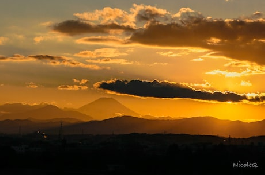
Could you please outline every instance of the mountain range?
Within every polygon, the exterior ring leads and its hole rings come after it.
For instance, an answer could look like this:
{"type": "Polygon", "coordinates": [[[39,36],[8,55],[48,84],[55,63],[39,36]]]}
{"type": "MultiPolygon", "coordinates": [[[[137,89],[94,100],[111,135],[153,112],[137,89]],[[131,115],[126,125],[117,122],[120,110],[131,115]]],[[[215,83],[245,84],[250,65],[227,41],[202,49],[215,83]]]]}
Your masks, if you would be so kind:
{"type": "MultiPolygon", "coordinates": [[[[253,122],[249,123],[238,121],[223,120],[211,117],[198,117],[178,119],[163,120],[157,119],[146,119],[128,116],[121,117],[117,117],[103,120],[104,121],[92,121],[75,124],[64,127],[64,134],[80,134],[81,129],[85,134],[118,134],[141,133],[146,133],[150,134],[163,133],[181,134],[208,135],[215,135],[227,137],[248,137],[261,135],[265,135],[265,120],[261,121],[253,122]]],[[[50,133],[53,133],[53,130],[50,130],[50,133]]]]}
{"type": "Polygon", "coordinates": [[[40,129],[51,134],[58,134],[58,128],[63,121],[64,134],[78,134],[82,133],[89,134],[117,134],[140,133],[147,133],[151,134],[158,133],[188,134],[211,135],[216,135],[228,137],[230,135],[233,137],[248,137],[261,135],[265,135],[265,120],[250,123],[238,121],[223,120],[211,117],[197,117],[177,119],[171,118],[170,117],[158,118],[151,116],[141,116],[120,103],[116,100],[111,98],[100,98],[77,109],[73,110],[64,110],[52,105],[43,104],[31,106],[18,103],[12,104],[7,104],[0,106],[0,133],[18,133],[18,128],[23,128],[23,133],[30,133],[40,129]]]}
{"type": "Polygon", "coordinates": [[[223,120],[211,117],[198,117],[178,119],[163,120],[157,119],[146,119],[128,116],[123,116],[103,120],[101,121],[94,121],[84,122],[76,120],[65,120],[61,119],[43,120],[20,119],[0,121],[0,133],[15,134],[19,132],[19,128],[21,128],[23,134],[31,133],[37,130],[41,130],[48,134],[58,134],[61,123],[63,120],[63,132],[65,135],[78,134],[125,134],[136,133],[159,134],[180,134],[203,135],[213,135],[227,137],[245,138],[255,136],[265,135],[265,120],[256,122],[249,123],[238,121],[223,120]]]}
{"type": "Polygon", "coordinates": [[[95,120],[101,120],[118,116],[128,115],[133,116],[141,116],[120,103],[116,100],[112,98],[100,98],[96,100],[81,107],[77,109],[61,109],[55,106],[46,104],[34,105],[27,105],[19,103],[5,104],[0,106],[0,120],[11,119],[26,119],[31,118],[33,119],[44,120],[56,118],[73,118],[84,121],[95,120]]]}
{"type": "Polygon", "coordinates": [[[15,113],[20,113],[36,109],[46,106],[47,104],[31,105],[19,103],[7,103],[3,105],[0,105],[0,116],[4,114],[15,113]]]}
{"type": "Polygon", "coordinates": [[[46,105],[46,106],[31,110],[29,110],[24,112],[12,113],[7,113],[0,116],[1,120],[8,119],[26,119],[30,118],[38,120],[44,120],[58,118],[71,118],[80,120],[84,121],[88,121],[92,119],[93,118],[89,116],[78,112],[76,111],[64,111],[55,106],[51,105],[46,105]]]}

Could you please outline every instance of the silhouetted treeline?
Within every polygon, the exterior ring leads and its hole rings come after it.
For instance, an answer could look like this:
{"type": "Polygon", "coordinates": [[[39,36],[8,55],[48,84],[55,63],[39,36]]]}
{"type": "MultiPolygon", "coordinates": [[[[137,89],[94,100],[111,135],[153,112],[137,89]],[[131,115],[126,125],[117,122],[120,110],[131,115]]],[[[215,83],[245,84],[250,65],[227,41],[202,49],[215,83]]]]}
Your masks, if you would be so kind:
{"type": "Polygon", "coordinates": [[[40,174],[56,174],[60,173],[67,174],[107,174],[146,175],[153,174],[151,175],[200,174],[206,175],[209,174],[256,174],[254,175],[264,174],[265,160],[265,152],[264,137],[256,137],[244,139],[225,138],[216,136],[198,135],[193,135],[155,134],[151,135],[147,134],[126,134],[124,135],[65,135],[60,141],[57,135],[49,136],[45,139],[36,137],[32,135],[22,136],[10,136],[4,135],[0,136],[0,174],[40,174]],[[248,167],[243,167],[247,163],[248,167]],[[249,165],[254,166],[258,167],[250,167],[249,165]]]}

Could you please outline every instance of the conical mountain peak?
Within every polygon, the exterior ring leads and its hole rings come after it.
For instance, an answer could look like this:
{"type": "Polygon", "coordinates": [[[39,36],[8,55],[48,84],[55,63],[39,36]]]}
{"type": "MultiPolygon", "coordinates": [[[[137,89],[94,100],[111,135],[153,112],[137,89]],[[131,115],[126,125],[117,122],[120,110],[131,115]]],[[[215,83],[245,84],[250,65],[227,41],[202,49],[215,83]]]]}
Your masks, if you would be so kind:
{"type": "Polygon", "coordinates": [[[128,108],[119,102],[115,99],[111,98],[100,98],[96,100],[79,108],[78,110],[83,113],[91,116],[95,119],[96,119],[100,120],[118,116],[125,115],[138,116],[138,114],[128,108]]]}

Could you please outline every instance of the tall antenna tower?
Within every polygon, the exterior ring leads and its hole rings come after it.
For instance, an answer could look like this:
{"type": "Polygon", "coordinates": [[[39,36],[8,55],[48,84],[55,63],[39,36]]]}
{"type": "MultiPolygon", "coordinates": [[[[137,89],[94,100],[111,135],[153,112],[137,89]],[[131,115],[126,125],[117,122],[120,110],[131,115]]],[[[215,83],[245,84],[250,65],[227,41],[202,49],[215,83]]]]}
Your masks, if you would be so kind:
{"type": "Polygon", "coordinates": [[[19,126],[19,136],[21,136],[21,126],[19,126]]]}
{"type": "Polygon", "coordinates": [[[59,131],[59,140],[62,140],[63,138],[63,122],[61,120],[61,123],[59,131]]]}

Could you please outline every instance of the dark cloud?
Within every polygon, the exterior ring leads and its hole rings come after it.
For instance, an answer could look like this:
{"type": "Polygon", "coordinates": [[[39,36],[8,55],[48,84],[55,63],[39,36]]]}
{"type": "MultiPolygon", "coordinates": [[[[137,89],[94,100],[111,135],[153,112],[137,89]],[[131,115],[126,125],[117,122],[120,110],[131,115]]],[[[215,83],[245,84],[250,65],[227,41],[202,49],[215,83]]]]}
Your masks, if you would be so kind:
{"type": "Polygon", "coordinates": [[[66,59],[60,56],[56,56],[46,55],[34,55],[30,56],[27,56],[33,58],[37,60],[42,60],[55,61],[55,60],[60,61],[66,60],[66,59]]]}
{"type": "Polygon", "coordinates": [[[243,19],[248,20],[264,20],[264,14],[261,12],[258,11],[249,16],[248,17],[244,17],[243,19]]]}
{"type": "Polygon", "coordinates": [[[260,64],[265,64],[265,58],[264,60],[265,50],[265,21],[253,21],[249,22],[241,20],[233,20],[229,21],[219,20],[210,20],[200,17],[192,17],[182,21],[179,23],[162,24],[158,23],[151,23],[146,28],[133,33],[130,39],[132,42],[150,45],[178,47],[200,47],[209,49],[218,52],[222,55],[240,60],[247,60],[256,62],[260,64]]]}
{"type": "Polygon", "coordinates": [[[229,102],[227,101],[235,102],[239,102],[247,99],[246,96],[230,92],[223,93],[221,92],[215,92],[211,93],[211,92],[195,90],[189,87],[180,84],[176,84],[167,82],[160,82],[155,80],[152,82],[137,80],[125,81],[127,80],[117,80],[113,81],[105,82],[100,82],[97,87],[118,93],[123,94],[133,95],[143,97],[168,98],[186,98],[202,100],[210,100],[222,102],[229,102]]]}
{"type": "Polygon", "coordinates": [[[135,30],[134,29],[128,26],[124,26],[116,24],[112,23],[114,24],[95,25],[89,24],[89,23],[78,20],[66,20],[53,26],[53,30],[58,32],[70,35],[76,35],[88,33],[109,33],[111,29],[112,30],[123,30],[127,32],[131,32],[135,30]]]}
{"type": "Polygon", "coordinates": [[[0,56],[0,60],[6,60],[7,58],[8,57],[0,56]]]}
{"type": "MultiPolygon", "coordinates": [[[[70,20],[64,21],[53,26],[53,30],[70,35],[75,35],[87,33],[107,33],[114,32],[111,30],[118,30],[127,31],[127,34],[131,34],[130,39],[125,41],[113,39],[108,39],[106,42],[123,44],[138,43],[146,45],[151,45],[163,47],[197,47],[209,49],[219,54],[219,55],[229,57],[233,59],[251,61],[263,65],[265,64],[265,20],[263,12],[256,12],[249,16],[232,19],[214,19],[210,17],[205,17],[200,13],[188,8],[181,8],[178,13],[173,14],[164,9],[159,9],[155,7],[141,4],[140,5],[134,4],[129,13],[126,12],[120,9],[104,8],[103,10],[90,13],[76,14],[75,16],[79,17],[79,20],[70,20]],[[87,21],[95,21],[95,24],[89,23],[87,21]]],[[[105,42],[102,38],[86,38],[86,40],[79,40],[80,43],[100,43],[105,42]]]]}
{"type": "Polygon", "coordinates": [[[77,67],[86,68],[94,70],[109,69],[111,68],[107,67],[101,67],[97,65],[91,64],[87,64],[73,60],[73,59],[62,56],[43,55],[31,55],[26,57],[22,55],[16,54],[11,57],[8,57],[0,56],[0,61],[31,61],[38,60],[43,62],[46,64],[57,66],[55,65],[61,65],[71,67],[77,67]]]}
{"type": "Polygon", "coordinates": [[[0,61],[30,61],[30,58],[27,58],[22,55],[16,54],[12,55],[14,56],[8,57],[4,56],[0,56],[0,61]]]}
{"type": "Polygon", "coordinates": [[[265,96],[256,96],[250,99],[247,99],[251,102],[264,102],[265,100],[265,96]]]}
{"type": "Polygon", "coordinates": [[[81,44],[107,44],[111,45],[116,44],[122,45],[129,44],[131,43],[127,40],[121,39],[117,37],[113,36],[94,36],[90,37],[84,37],[77,40],[76,39],[76,43],[81,44]]]}
{"type": "Polygon", "coordinates": [[[167,19],[165,15],[166,14],[164,14],[160,12],[155,9],[141,9],[140,11],[139,9],[137,16],[136,14],[136,19],[139,21],[150,21],[157,20],[155,19],[161,17],[167,19]]]}
{"type": "Polygon", "coordinates": [[[42,55],[36,55],[32,56],[28,56],[29,58],[33,58],[37,60],[46,61],[49,63],[47,64],[56,65],[62,65],[71,67],[75,67],[88,68],[93,70],[108,69],[110,68],[106,67],[100,67],[96,65],[85,64],[71,59],[66,57],[60,56],[42,55]]]}
{"type": "Polygon", "coordinates": [[[62,85],[57,87],[59,88],[57,89],[62,90],[75,90],[73,91],[80,90],[86,90],[89,88],[87,86],[81,85],[62,85]]]}

